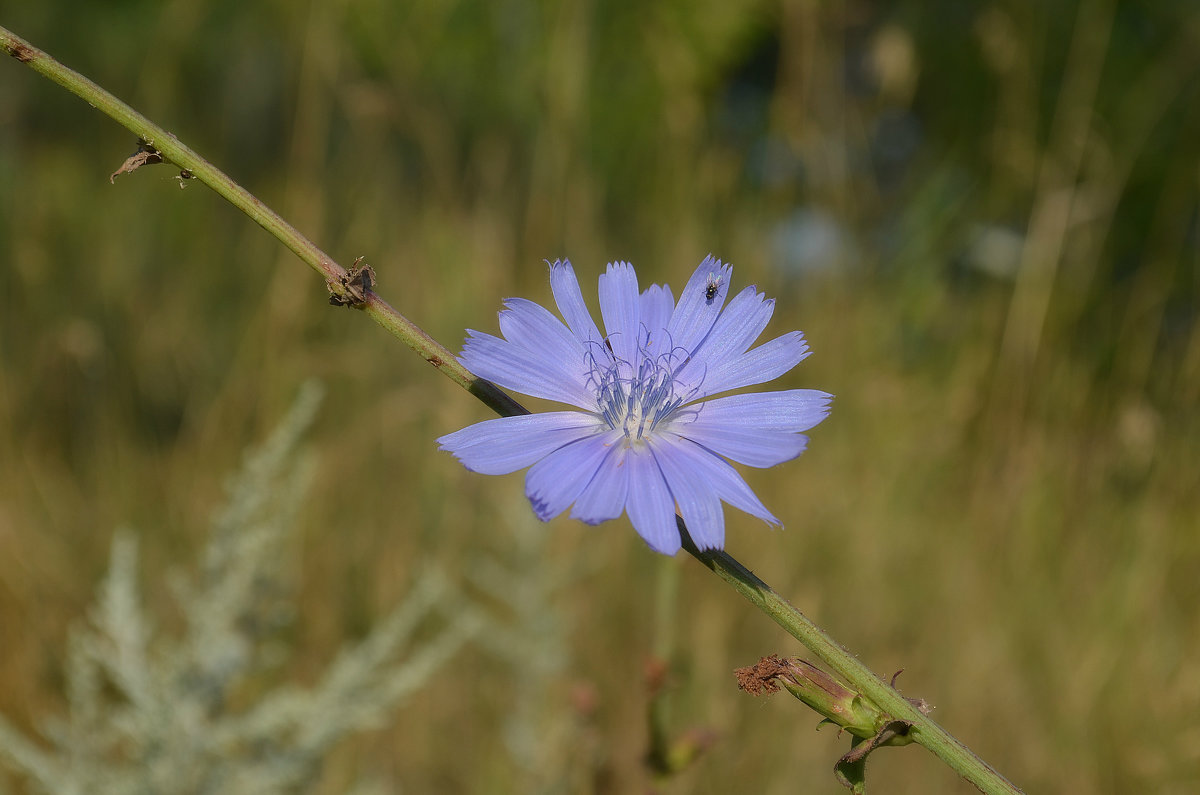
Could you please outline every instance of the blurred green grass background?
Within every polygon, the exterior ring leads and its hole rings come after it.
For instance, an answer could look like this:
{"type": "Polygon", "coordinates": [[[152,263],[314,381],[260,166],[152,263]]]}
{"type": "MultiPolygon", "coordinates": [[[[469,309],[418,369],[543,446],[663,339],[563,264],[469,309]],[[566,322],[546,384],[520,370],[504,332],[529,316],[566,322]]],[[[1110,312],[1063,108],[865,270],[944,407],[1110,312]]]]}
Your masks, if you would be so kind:
{"type": "MultiPolygon", "coordinates": [[[[502,297],[550,298],[543,258],[571,257],[590,297],[605,261],[630,259],[643,280],[680,284],[708,251],[736,264],[733,289],[754,282],[779,301],[768,335],[802,328],[815,354],[780,383],[832,391],[836,407],[800,460],[748,478],[787,530],[729,513],[729,550],[882,674],[902,668],[901,689],[936,704],[935,718],[1029,792],[1193,792],[1200,788],[1200,414],[1200,119],[1200,20],[1189,3],[703,2],[622,3],[317,0],[307,4],[185,0],[85,3],[4,4],[4,24],[129,102],[225,170],[345,264],[365,254],[388,301],[454,350],[467,326],[492,331],[502,297]]],[[[0,712],[28,729],[63,706],[60,662],[68,625],[84,616],[118,525],[140,531],[147,596],[166,603],[165,571],[192,565],[226,473],[283,413],[302,381],[316,375],[331,393],[312,436],[321,469],[305,505],[298,558],[293,675],[301,682],[402,597],[416,569],[433,563],[459,573],[492,555],[536,576],[571,577],[545,608],[563,642],[559,664],[520,669],[475,652],[386,726],[339,749],[315,789],[338,793],[366,769],[404,791],[548,791],[546,769],[567,767],[601,791],[647,791],[644,663],[660,640],[652,618],[659,564],[623,521],[593,529],[560,519],[542,536],[520,500],[521,477],[476,477],[436,450],[435,436],[487,417],[487,410],[354,312],[326,306],[323,284],[267,234],[197,183],[181,189],[165,165],[107,181],[136,143],[128,132],[13,61],[0,71],[0,712]],[[530,725],[575,725],[570,746],[548,727],[524,765],[507,737],[513,714],[536,707],[530,725]]],[[[714,727],[716,745],[662,792],[839,792],[830,770],[846,744],[790,698],[757,701],[736,690],[731,671],[766,654],[804,651],[691,560],[683,560],[669,688],[673,730],[714,727]]],[[[919,748],[874,755],[871,778],[886,793],[968,792],[971,788],[919,748]]]]}

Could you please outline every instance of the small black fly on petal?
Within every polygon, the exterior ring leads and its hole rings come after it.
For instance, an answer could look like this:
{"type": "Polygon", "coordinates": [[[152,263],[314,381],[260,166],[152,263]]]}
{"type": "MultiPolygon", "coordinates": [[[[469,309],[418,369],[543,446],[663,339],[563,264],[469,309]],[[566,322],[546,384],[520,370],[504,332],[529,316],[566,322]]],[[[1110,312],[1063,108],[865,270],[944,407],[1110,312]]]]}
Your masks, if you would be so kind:
{"type": "Polygon", "coordinates": [[[705,289],[705,294],[706,304],[711,304],[717,295],[721,284],[721,277],[715,274],[710,274],[705,289]]]}

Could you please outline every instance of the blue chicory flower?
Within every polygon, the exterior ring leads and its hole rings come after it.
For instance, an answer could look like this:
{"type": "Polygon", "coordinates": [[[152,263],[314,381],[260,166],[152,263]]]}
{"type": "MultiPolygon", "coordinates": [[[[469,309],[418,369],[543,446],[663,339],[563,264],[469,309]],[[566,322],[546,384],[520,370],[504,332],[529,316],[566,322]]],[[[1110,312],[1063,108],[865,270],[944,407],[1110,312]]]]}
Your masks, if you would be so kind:
{"type": "Polygon", "coordinates": [[[527,299],[509,298],[498,318],[503,338],[469,329],[460,359],[469,372],[509,389],[579,408],[486,420],[440,438],[440,447],[454,454],[469,471],[503,475],[527,467],[526,493],[537,516],[546,522],[573,505],[571,516],[593,525],[627,514],[638,534],[657,552],[673,556],[682,546],[674,515],[677,509],[699,549],[721,549],[725,540],[722,501],[775,525],[780,524],[726,459],[754,467],[770,467],[799,456],[808,442],[803,433],[827,417],[831,394],[809,389],[751,393],[708,399],[714,394],[769,381],[787,372],[810,354],[801,332],[793,331],[750,350],[773,313],[774,302],[748,286],[723,309],[733,268],[708,256],[693,274],[676,305],[669,286],[653,285],[640,294],[634,268],[625,262],[610,264],[599,278],[599,301],[606,334],[601,334],[588,311],[569,260],[550,264],[551,291],[566,325],[545,308],[527,299]]]}

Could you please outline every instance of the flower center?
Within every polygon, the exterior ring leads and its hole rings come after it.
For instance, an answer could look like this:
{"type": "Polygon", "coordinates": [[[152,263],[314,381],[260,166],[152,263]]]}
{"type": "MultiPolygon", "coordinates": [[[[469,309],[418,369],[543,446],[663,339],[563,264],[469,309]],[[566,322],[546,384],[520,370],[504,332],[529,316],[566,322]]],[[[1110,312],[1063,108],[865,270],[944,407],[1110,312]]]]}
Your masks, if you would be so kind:
{"type": "Polygon", "coordinates": [[[590,355],[590,382],[596,390],[598,412],[611,429],[623,431],[628,444],[640,442],[653,431],[660,422],[670,417],[686,400],[686,396],[676,394],[675,367],[678,363],[673,352],[650,357],[640,350],[635,362],[629,362],[611,355],[600,357],[590,355]]]}

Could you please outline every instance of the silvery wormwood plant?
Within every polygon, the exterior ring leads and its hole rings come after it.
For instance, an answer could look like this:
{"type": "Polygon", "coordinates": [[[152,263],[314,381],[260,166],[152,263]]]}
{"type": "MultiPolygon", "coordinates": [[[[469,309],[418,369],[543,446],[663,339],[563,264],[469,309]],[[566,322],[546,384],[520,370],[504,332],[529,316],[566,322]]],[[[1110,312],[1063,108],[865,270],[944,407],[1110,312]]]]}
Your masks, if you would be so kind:
{"type": "Polygon", "coordinates": [[[230,481],[228,503],[215,519],[198,573],[172,582],[186,627],[177,636],[158,630],[137,586],[137,544],[132,534],[120,531],[113,540],[111,563],[89,620],[72,631],[65,661],[68,713],[41,728],[49,747],[29,739],[0,716],[0,760],[24,777],[34,789],[57,795],[128,795],[151,792],[247,794],[304,792],[317,782],[324,756],[347,735],[383,724],[406,697],[432,680],[446,661],[483,627],[483,617],[443,577],[431,572],[419,577],[405,600],[356,645],[343,647],[314,686],[270,685],[249,704],[234,708],[235,693],[280,679],[277,632],[288,613],[284,572],[279,565],[311,467],[297,445],[319,402],[319,389],[304,388],[288,418],[230,481]],[[423,628],[421,646],[412,646],[413,634],[423,628]]]}

